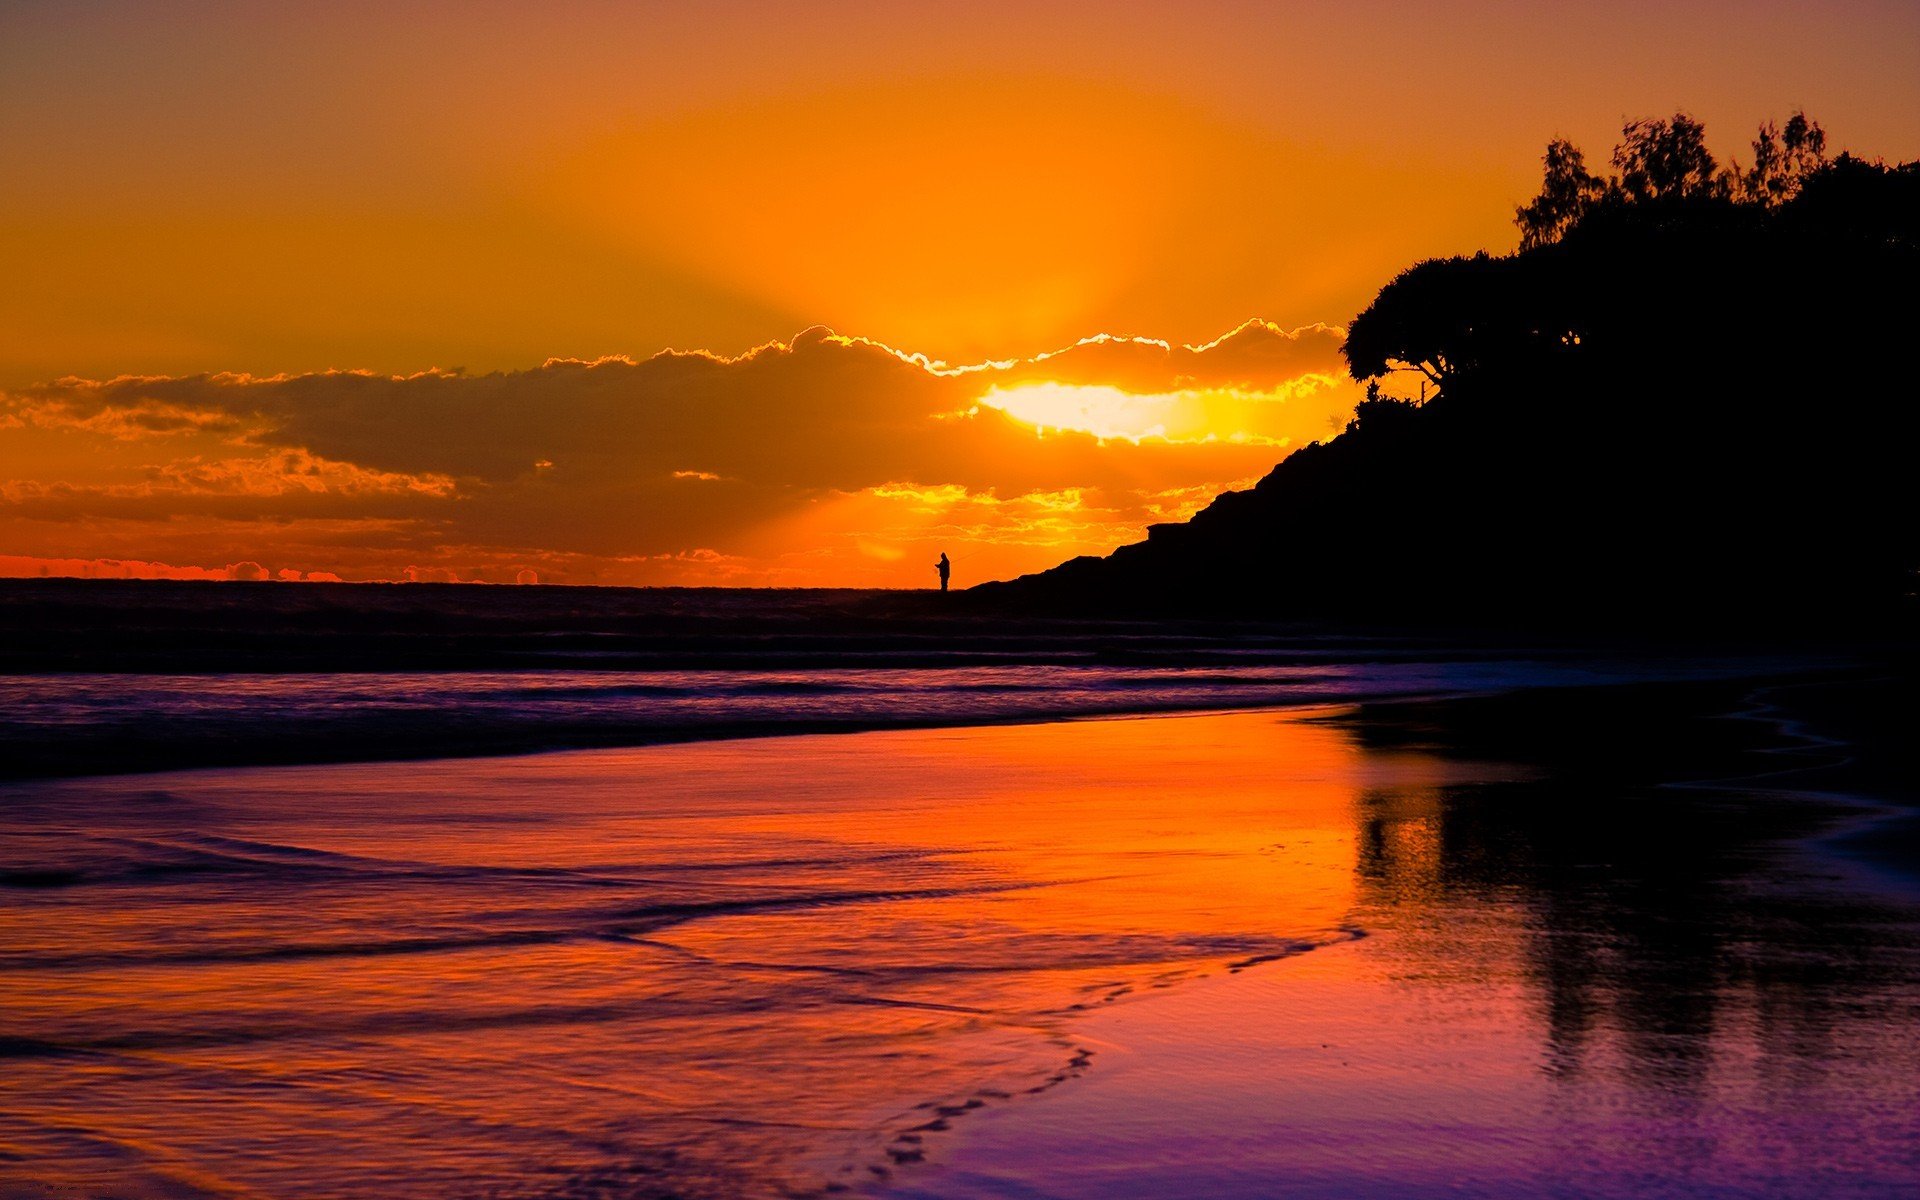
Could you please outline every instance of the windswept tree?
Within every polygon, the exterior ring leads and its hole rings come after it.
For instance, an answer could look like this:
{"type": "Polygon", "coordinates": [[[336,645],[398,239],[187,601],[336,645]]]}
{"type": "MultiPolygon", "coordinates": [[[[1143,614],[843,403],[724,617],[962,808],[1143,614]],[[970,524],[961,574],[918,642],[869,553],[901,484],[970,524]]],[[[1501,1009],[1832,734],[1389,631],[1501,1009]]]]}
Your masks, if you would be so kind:
{"type": "Polygon", "coordinates": [[[1761,126],[1752,145],[1755,162],[1743,172],[1736,163],[1732,170],[1735,194],[1741,201],[1773,208],[1795,199],[1807,181],[1827,163],[1825,132],[1801,110],[1795,110],[1783,130],[1770,120],[1761,126]]]}
{"type": "Polygon", "coordinates": [[[1568,304],[1568,278],[1553,264],[1532,256],[1492,257],[1482,251],[1474,256],[1427,260],[1403,272],[1383,288],[1372,303],[1350,323],[1343,351],[1353,378],[1366,381],[1396,372],[1419,373],[1439,395],[1447,395],[1458,381],[1491,365],[1507,368],[1534,364],[1542,357],[1575,352],[1583,342],[1568,304]]]}
{"type": "Polygon", "coordinates": [[[1471,334],[1473,320],[1460,300],[1472,286],[1472,275],[1485,270],[1491,259],[1483,252],[1473,257],[1427,260],[1408,269],[1387,284],[1368,307],[1351,322],[1342,350],[1354,379],[1369,379],[1400,371],[1416,372],[1440,389],[1460,370],[1460,343],[1471,334]]]}
{"type": "Polygon", "coordinates": [[[1632,212],[1637,205],[1666,207],[1674,203],[1714,201],[1763,210],[1779,209],[1794,200],[1810,181],[1828,171],[1826,132],[1802,111],[1796,109],[1783,128],[1770,121],[1760,126],[1753,142],[1754,162],[1744,169],[1737,161],[1721,167],[1706,146],[1704,125],[1683,112],[1666,119],[1640,119],[1627,122],[1610,158],[1615,173],[1601,177],[1589,171],[1581,151],[1563,138],[1547,143],[1541,193],[1515,211],[1523,252],[1560,242],[1587,218],[1601,211],[1632,212]]]}
{"type": "Polygon", "coordinates": [[[1715,159],[1706,146],[1704,125],[1685,113],[1677,113],[1670,119],[1643,119],[1631,121],[1623,126],[1621,143],[1615,147],[1611,160],[1618,173],[1617,186],[1623,197],[1632,202],[1709,198],[1725,192],[1715,159]]]}
{"type": "Polygon", "coordinates": [[[1528,260],[1492,257],[1482,251],[1474,256],[1429,260],[1408,269],[1385,286],[1370,305],[1350,323],[1343,351],[1354,379],[1372,379],[1394,372],[1416,372],[1441,395],[1457,380],[1491,362],[1513,362],[1539,350],[1558,350],[1577,344],[1578,339],[1565,328],[1557,286],[1528,260]]]}
{"type": "Polygon", "coordinates": [[[1582,152],[1567,139],[1554,139],[1548,143],[1544,159],[1544,176],[1541,192],[1533,201],[1517,210],[1516,221],[1522,230],[1521,249],[1529,249],[1557,242],[1607,191],[1607,182],[1588,171],[1582,152]]]}

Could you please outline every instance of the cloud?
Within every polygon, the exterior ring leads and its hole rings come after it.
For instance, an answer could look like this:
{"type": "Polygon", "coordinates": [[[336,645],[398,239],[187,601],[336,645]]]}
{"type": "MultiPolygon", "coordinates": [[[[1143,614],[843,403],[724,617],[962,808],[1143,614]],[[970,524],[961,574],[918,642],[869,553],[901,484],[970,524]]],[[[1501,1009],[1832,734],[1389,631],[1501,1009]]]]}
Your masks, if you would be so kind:
{"type": "MultiPolygon", "coordinates": [[[[140,396],[118,403],[102,401],[91,381],[66,378],[47,390],[42,403],[26,407],[9,424],[29,423],[46,428],[64,428],[102,434],[117,440],[130,441],[233,428],[233,417],[215,408],[197,408],[156,396],[140,396]]],[[[157,390],[171,381],[163,377],[145,377],[157,390]]]]}
{"type": "Polygon", "coordinates": [[[323,458],[299,449],[287,449],[263,455],[207,461],[198,456],[157,467],[156,478],[178,486],[181,491],[271,497],[296,492],[342,495],[417,493],[438,497],[451,496],[455,490],[454,480],[444,474],[413,474],[369,469],[351,463],[323,458]]]}
{"type": "Polygon", "coordinates": [[[412,583],[444,583],[449,584],[475,581],[462,579],[456,570],[444,567],[408,565],[403,572],[403,580],[412,583]]]}
{"type": "Polygon", "coordinates": [[[1309,374],[1343,374],[1345,369],[1339,350],[1346,334],[1343,328],[1321,324],[1289,331],[1267,321],[1251,320],[1213,341],[1202,345],[1177,345],[1150,338],[1098,335],[1061,350],[1036,356],[992,373],[1000,384],[1029,381],[1107,386],[1139,395],[1209,387],[1262,391],[1309,374]]]}
{"type": "Polygon", "coordinates": [[[346,371],[274,376],[228,374],[55,381],[0,396],[0,446],[49,464],[0,486],[0,525],[13,547],[51,556],[141,550],[244,565],[259,551],[362,578],[515,581],[523,570],[552,581],[919,582],[918,552],[891,557],[874,549],[956,539],[1030,550],[1024,556],[983,553],[988,571],[1046,566],[1045,554],[1090,552],[1137,536],[1170,494],[1198,493],[1262,474],[1283,451],[1335,429],[1354,403],[1351,385],[1329,383],[1341,331],[1323,325],[1290,331],[1256,320],[1202,346],[1099,336],[1033,359],[952,365],[821,327],[735,355],[669,350],[649,358],[551,359],[530,370],[471,375],[447,370],[396,376],[346,371]],[[1044,430],[986,401],[1035,382],[1103,390],[1105,416],[1119,421],[1164,411],[1178,417],[1170,435],[1115,440],[1104,426],[1044,430]]]}
{"type": "MultiPolygon", "coordinates": [[[[0,578],[77,578],[208,581],[263,581],[275,577],[257,562],[239,562],[220,569],[191,566],[177,566],[163,562],[129,559],[98,558],[90,559],[0,555],[0,578]]],[[[299,570],[281,570],[276,577],[289,581],[303,578],[299,570]]],[[[318,571],[304,578],[339,581],[340,577],[318,571]]]]}

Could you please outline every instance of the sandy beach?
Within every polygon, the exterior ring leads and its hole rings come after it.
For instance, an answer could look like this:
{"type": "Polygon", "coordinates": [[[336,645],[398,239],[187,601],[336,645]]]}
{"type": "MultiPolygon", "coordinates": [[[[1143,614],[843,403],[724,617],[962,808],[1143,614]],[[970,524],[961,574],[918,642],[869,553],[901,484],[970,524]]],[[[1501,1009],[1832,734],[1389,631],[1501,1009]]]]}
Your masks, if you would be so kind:
{"type": "Polygon", "coordinates": [[[1812,841],[1841,817],[1830,799],[1665,782],[1778,768],[1792,741],[1766,721],[1730,719],[1744,685],[1695,684],[1402,704],[761,739],[487,759],[220,770],[9,785],[0,1000],[8,1031],[0,1125],[10,1195],[775,1196],[853,1189],[910,1196],[1153,1195],[1196,1181],[1213,1195],[1322,1194],[1651,1194],[1896,1195],[1913,1184],[1919,909],[1843,870],[1812,841]],[[1486,754],[1518,706],[1565,737],[1525,736],[1531,756],[1486,754]]]}

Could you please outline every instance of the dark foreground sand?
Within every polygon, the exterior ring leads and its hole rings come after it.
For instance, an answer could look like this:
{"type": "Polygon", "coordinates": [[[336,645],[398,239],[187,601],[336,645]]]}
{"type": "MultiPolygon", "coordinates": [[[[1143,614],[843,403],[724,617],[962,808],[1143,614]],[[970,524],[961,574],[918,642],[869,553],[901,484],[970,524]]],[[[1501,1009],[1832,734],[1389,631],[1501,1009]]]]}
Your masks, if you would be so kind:
{"type": "Polygon", "coordinates": [[[1906,684],[1858,671],[1826,681],[1539,690],[1453,702],[732,741],[520,757],[233,770],[7,784],[0,836],[0,1193],[27,1196],[786,1196],[849,1190],[919,1196],[1910,1195],[1920,1182],[1920,923],[1898,821],[1912,764],[1892,712],[1906,684]]]}

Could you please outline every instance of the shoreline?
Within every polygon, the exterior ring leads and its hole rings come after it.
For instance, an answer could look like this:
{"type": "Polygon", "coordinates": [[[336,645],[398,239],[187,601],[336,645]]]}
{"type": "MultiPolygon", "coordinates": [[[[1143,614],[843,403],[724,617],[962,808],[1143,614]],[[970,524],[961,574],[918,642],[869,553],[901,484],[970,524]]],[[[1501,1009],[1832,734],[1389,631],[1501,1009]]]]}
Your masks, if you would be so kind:
{"type": "MultiPolygon", "coordinates": [[[[1831,803],[1837,810],[1832,827],[1803,843],[1833,865],[1859,869],[1878,885],[1896,888],[1909,898],[1920,899],[1920,798],[1912,794],[1912,775],[1900,772],[1909,782],[1901,784],[1892,773],[1861,761],[1876,748],[1860,735],[1820,733],[1814,727],[1819,715],[1793,714],[1788,703],[1761,701],[1775,716],[1753,715],[1753,720],[1773,720],[1781,735],[1808,743],[1801,752],[1818,755],[1822,750],[1844,751],[1835,761],[1810,763],[1780,772],[1784,776],[1804,775],[1841,777],[1827,785],[1785,789],[1787,794],[1815,803],[1831,803]],[[1895,798],[1904,786],[1905,798],[1895,798]]],[[[1761,685],[1755,694],[1832,688],[1834,680],[1761,685]]],[[[1895,675],[1867,683],[1884,682],[1904,692],[1908,682],[1895,675]]]]}

